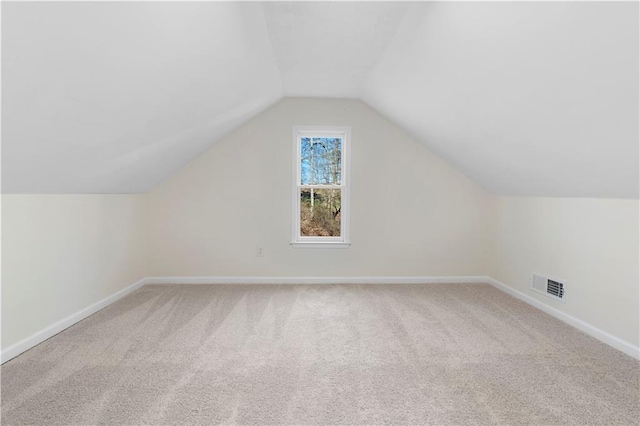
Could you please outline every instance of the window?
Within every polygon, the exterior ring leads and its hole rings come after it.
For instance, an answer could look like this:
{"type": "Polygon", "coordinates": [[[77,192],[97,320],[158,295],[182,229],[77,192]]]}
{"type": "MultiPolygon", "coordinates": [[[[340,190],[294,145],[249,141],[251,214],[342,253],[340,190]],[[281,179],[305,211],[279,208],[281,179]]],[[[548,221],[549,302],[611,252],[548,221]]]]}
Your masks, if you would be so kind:
{"type": "Polygon", "coordinates": [[[350,127],[294,127],[295,154],[293,196],[293,247],[314,247],[345,248],[349,246],[348,232],[349,196],[349,157],[350,127]]]}

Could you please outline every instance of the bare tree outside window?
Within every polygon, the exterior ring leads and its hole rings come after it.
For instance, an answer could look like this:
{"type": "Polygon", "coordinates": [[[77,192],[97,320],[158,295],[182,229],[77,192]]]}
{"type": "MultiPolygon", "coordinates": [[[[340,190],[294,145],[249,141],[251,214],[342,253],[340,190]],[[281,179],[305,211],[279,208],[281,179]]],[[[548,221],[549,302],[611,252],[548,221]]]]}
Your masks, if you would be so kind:
{"type": "Polygon", "coordinates": [[[346,126],[294,126],[293,131],[295,145],[294,162],[293,210],[292,231],[292,246],[302,248],[322,247],[327,248],[348,248],[351,244],[349,240],[349,182],[350,171],[349,167],[351,128],[346,126]]]}
{"type": "Polygon", "coordinates": [[[328,189],[342,184],[342,138],[314,137],[301,138],[300,149],[301,172],[300,203],[300,236],[321,236],[339,237],[341,233],[341,189],[328,189]]]}

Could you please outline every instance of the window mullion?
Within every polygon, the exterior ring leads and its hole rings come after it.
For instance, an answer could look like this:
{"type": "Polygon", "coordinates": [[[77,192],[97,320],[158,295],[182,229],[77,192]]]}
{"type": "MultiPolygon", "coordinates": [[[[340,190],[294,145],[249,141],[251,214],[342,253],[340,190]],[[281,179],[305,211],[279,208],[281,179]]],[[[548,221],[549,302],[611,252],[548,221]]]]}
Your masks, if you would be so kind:
{"type": "Polygon", "coordinates": [[[296,217],[294,221],[294,245],[301,240],[305,244],[316,244],[331,247],[348,244],[348,211],[348,156],[347,148],[349,143],[350,133],[348,128],[334,128],[304,129],[293,127],[296,140],[296,178],[294,200],[294,208],[296,217]]]}

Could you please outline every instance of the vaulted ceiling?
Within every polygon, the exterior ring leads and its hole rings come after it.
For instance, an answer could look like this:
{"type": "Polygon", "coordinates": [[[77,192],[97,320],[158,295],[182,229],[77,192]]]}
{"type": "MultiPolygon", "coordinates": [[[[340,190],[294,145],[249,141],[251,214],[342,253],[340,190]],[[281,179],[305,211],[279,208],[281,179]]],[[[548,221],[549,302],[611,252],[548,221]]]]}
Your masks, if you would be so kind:
{"type": "Polygon", "coordinates": [[[637,3],[577,2],[453,2],[401,3],[396,2],[250,3],[152,2],[2,3],[2,188],[5,193],[134,193],[147,191],[224,136],[283,97],[292,96],[360,98],[489,191],[495,194],[619,198],[639,198],[639,32],[637,3]]]}

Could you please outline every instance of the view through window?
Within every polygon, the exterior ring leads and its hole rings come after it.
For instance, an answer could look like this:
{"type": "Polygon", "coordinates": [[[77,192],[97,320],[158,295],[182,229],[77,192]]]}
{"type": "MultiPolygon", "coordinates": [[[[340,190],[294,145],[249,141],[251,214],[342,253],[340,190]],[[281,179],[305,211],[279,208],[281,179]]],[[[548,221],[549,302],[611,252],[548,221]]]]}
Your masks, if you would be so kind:
{"type": "Polygon", "coordinates": [[[346,160],[345,156],[348,131],[337,129],[324,131],[298,130],[296,134],[297,167],[296,182],[296,227],[294,238],[297,242],[345,242],[346,192],[345,172],[346,160]]]}

